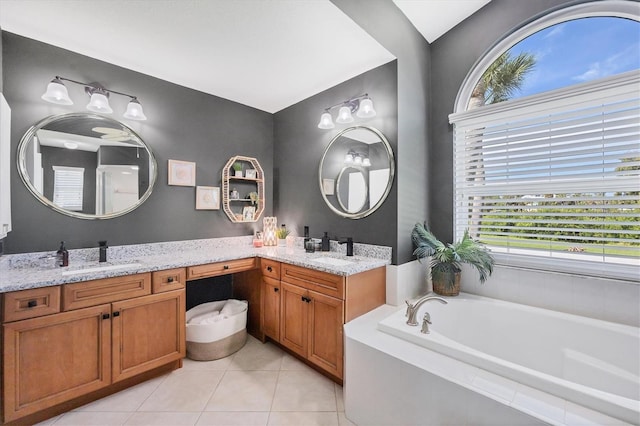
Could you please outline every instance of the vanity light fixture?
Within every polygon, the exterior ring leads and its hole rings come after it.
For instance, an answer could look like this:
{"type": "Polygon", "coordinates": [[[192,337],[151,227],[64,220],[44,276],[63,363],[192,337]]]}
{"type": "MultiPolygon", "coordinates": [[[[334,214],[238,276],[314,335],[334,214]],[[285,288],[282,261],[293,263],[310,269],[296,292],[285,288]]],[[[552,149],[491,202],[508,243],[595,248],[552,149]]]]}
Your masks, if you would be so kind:
{"type": "Polygon", "coordinates": [[[48,102],[61,105],[72,105],[73,101],[69,97],[67,89],[62,80],[81,85],[85,87],[85,91],[90,97],[90,101],[86,107],[89,111],[106,114],[111,114],[113,111],[109,104],[108,99],[111,93],[129,97],[130,101],[122,117],[133,120],[146,120],[147,118],[144,113],[142,107],[136,96],[108,89],[97,83],[85,83],[66,78],[60,76],[57,76],[48,84],[46,92],[42,95],[42,99],[48,102]]]}
{"type": "Polygon", "coordinates": [[[370,118],[375,116],[376,114],[372,101],[368,94],[365,94],[355,97],[329,107],[325,109],[321,116],[318,128],[323,129],[331,129],[335,127],[331,114],[331,109],[339,108],[338,115],[336,119],[336,122],[341,124],[354,122],[353,114],[355,111],[358,118],[370,118]]]}

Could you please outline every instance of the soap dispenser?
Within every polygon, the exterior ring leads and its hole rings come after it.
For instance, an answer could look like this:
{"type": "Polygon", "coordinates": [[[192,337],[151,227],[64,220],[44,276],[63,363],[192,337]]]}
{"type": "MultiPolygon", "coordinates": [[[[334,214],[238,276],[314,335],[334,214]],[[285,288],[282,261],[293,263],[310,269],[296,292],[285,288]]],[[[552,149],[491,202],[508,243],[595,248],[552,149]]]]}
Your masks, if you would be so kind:
{"type": "Polygon", "coordinates": [[[56,253],[56,265],[60,267],[67,267],[69,263],[69,254],[66,248],[65,247],[64,241],[61,241],[60,246],[60,247],[56,253]]]}
{"type": "Polygon", "coordinates": [[[328,232],[324,232],[324,236],[322,237],[321,250],[324,251],[330,251],[330,240],[328,234],[328,232]]]}

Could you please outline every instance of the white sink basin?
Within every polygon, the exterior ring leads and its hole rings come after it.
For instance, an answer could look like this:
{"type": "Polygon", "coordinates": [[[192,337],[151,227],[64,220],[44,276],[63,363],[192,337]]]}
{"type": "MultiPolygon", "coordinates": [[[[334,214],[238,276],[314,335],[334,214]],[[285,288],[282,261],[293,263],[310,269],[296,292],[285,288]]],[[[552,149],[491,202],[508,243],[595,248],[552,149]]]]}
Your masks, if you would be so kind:
{"type": "Polygon", "coordinates": [[[312,259],[311,260],[311,261],[324,264],[335,266],[344,266],[349,265],[354,263],[354,261],[351,261],[338,258],[330,257],[320,257],[312,259]]]}
{"type": "Polygon", "coordinates": [[[110,265],[91,267],[80,269],[63,271],[62,276],[81,274],[85,274],[90,273],[107,271],[121,269],[141,267],[141,263],[127,263],[123,264],[110,265]]]}

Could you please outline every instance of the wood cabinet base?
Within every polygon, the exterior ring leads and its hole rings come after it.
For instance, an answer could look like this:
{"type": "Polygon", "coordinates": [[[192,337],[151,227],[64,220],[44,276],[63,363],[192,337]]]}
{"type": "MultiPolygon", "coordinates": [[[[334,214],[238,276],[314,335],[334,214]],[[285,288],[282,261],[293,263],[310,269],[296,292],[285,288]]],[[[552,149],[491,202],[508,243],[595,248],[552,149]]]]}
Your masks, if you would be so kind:
{"type": "Polygon", "coordinates": [[[97,391],[86,394],[69,401],[59,404],[7,423],[3,423],[4,426],[21,426],[35,424],[77,408],[89,403],[105,397],[164,374],[182,367],[182,359],[180,359],[125,380],[112,384],[97,391]]]}

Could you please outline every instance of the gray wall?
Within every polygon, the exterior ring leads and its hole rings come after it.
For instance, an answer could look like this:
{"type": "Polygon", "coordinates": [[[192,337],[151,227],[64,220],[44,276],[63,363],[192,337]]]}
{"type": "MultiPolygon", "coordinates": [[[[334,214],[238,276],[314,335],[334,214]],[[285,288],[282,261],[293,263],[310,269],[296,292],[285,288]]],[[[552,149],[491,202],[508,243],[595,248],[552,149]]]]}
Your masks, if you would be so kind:
{"type": "Polygon", "coordinates": [[[434,82],[430,96],[431,115],[431,154],[429,166],[430,181],[430,223],[433,231],[442,240],[451,241],[453,233],[453,141],[452,128],[449,124],[448,115],[454,111],[454,104],[459,90],[467,74],[489,49],[514,30],[536,18],[541,14],[562,5],[577,3],[573,1],[549,0],[523,1],[503,0],[492,0],[491,2],[431,44],[431,77],[434,82]]]}
{"type": "MultiPolygon", "coordinates": [[[[80,85],[67,84],[74,105],[67,107],[44,102],[40,98],[50,80],[56,75],[87,82],[98,82],[111,89],[138,96],[149,119],[143,122],[125,122],[151,147],[159,166],[158,180],[151,196],[140,208],[124,216],[108,220],[84,220],[71,218],[53,211],[40,203],[27,191],[14,168],[12,172],[12,196],[13,230],[5,240],[5,253],[55,250],[59,241],[64,240],[69,248],[95,247],[98,240],[108,240],[111,245],[192,239],[252,234],[254,224],[232,224],[222,210],[216,211],[195,210],[195,187],[167,186],[167,159],[175,159],[197,162],[196,185],[220,186],[222,167],[231,156],[244,155],[258,158],[266,174],[266,215],[272,214],[273,198],[273,118],[272,114],[190,89],[7,32],[2,32],[4,94],[12,109],[12,155],[14,159],[19,140],[29,127],[49,115],[84,111],[88,99],[80,85]]],[[[115,119],[121,120],[128,98],[113,95],[110,99],[115,119]]],[[[261,228],[261,221],[254,226],[261,228]]]]}
{"type": "Polygon", "coordinates": [[[398,112],[398,137],[395,152],[397,161],[396,198],[397,220],[386,225],[395,228],[395,242],[393,246],[393,264],[405,263],[413,259],[412,253],[413,249],[410,234],[415,222],[430,221],[428,199],[430,171],[428,167],[430,155],[429,148],[429,114],[428,105],[431,94],[430,85],[430,46],[400,10],[390,0],[330,0],[397,58],[398,112]]]}
{"type": "MultiPolygon", "coordinates": [[[[397,148],[397,81],[396,62],[393,61],[352,79],[276,113],[274,119],[275,158],[274,163],[277,220],[302,237],[304,225],[309,225],[311,237],[321,237],[326,230],[332,238],[354,237],[353,241],[394,247],[396,239],[397,201],[397,184],[394,184],[388,198],[377,211],[362,219],[356,220],[343,218],[332,212],[323,200],[319,186],[319,163],[325,150],[333,137],[346,128],[355,125],[365,125],[375,127],[386,136],[395,152],[397,148]],[[372,98],[377,115],[371,119],[360,119],[356,117],[354,122],[346,125],[336,124],[336,129],[322,130],[317,127],[322,112],[327,107],[367,92],[372,98]]],[[[334,109],[333,116],[335,121],[336,113],[334,109]]]]}

